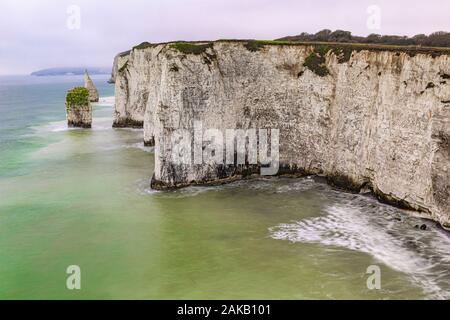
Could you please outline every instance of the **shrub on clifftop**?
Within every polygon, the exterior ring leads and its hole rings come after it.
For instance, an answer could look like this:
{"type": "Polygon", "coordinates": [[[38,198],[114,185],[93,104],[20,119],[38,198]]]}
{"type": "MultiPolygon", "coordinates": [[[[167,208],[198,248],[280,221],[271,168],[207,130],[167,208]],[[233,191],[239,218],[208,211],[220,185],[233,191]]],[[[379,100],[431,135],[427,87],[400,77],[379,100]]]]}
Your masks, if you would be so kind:
{"type": "Polygon", "coordinates": [[[66,96],[66,100],[67,108],[69,108],[73,106],[85,106],[89,105],[89,92],[86,88],[82,87],[76,87],[70,90],[69,90],[66,96]]]}
{"type": "Polygon", "coordinates": [[[304,66],[306,67],[318,75],[322,77],[323,77],[329,74],[329,71],[325,63],[326,62],[325,55],[329,52],[329,48],[325,46],[320,46],[315,48],[314,52],[313,52],[305,59],[304,66]]]}
{"type": "Polygon", "coordinates": [[[186,54],[191,54],[198,55],[204,53],[207,49],[212,47],[213,43],[199,44],[192,43],[186,42],[177,42],[171,44],[170,47],[179,51],[186,54]]]}

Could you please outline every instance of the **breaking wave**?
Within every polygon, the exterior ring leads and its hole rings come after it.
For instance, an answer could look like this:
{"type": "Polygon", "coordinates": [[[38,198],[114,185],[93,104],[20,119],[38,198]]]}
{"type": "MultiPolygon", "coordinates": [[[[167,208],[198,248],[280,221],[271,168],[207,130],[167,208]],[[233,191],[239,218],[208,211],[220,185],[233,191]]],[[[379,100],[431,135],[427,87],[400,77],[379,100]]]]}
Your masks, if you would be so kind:
{"type": "Polygon", "coordinates": [[[214,192],[239,189],[245,191],[273,194],[298,194],[311,191],[316,195],[322,197],[327,205],[322,209],[323,215],[308,218],[298,221],[273,227],[269,229],[271,237],[278,240],[285,240],[293,242],[314,243],[337,248],[344,248],[368,254],[384,265],[398,272],[404,273],[413,284],[419,286],[428,298],[439,299],[450,299],[450,239],[448,233],[435,226],[434,222],[425,220],[411,215],[412,213],[379,202],[373,197],[369,195],[348,193],[336,190],[312,177],[297,179],[274,177],[262,177],[251,180],[243,180],[219,186],[194,186],[172,191],[155,191],[150,188],[148,178],[138,186],[140,194],[161,197],[175,198],[194,197],[206,192],[214,192]],[[426,230],[418,230],[417,226],[426,225],[426,230]]]}
{"type": "Polygon", "coordinates": [[[369,254],[382,263],[395,270],[407,274],[412,283],[420,286],[429,298],[438,299],[450,299],[450,239],[446,233],[434,227],[432,222],[427,222],[428,227],[426,231],[417,230],[414,224],[419,223],[423,224],[423,220],[411,217],[405,218],[398,209],[376,203],[374,199],[362,196],[357,196],[350,201],[330,206],[325,209],[326,216],[308,218],[294,223],[279,225],[270,229],[272,238],[280,240],[287,240],[292,242],[317,243],[327,246],[341,247],[369,254]]]}
{"type": "MultiPolygon", "coordinates": [[[[37,133],[46,132],[63,132],[67,131],[86,130],[82,128],[68,127],[66,119],[61,121],[54,121],[38,127],[32,127],[37,133]]],[[[92,128],[89,130],[98,131],[112,130],[111,123],[112,125],[112,118],[105,117],[103,118],[94,118],[92,124],[92,128]]]]}
{"type": "Polygon", "coordinates": [[[101,150],[105,151],[109,151],[123,149],[138,149],[145,152],[149,153],[153,153],[154,151],[154,147],[149,147],[145,146],[143,142],[139,141],[140,142],[132,143],[127,143],[119,145],[111,146],[106,146],[101,148],[101,150]]]}

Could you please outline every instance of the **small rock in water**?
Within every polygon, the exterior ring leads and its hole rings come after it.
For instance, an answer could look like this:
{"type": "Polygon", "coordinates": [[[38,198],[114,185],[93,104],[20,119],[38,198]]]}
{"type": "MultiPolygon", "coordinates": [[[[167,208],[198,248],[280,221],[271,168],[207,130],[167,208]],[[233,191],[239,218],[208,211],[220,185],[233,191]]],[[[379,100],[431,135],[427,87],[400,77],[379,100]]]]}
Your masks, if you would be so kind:
{"type": "Polygon", "coordinates": [[[89,92],[89,98],[90,102],[98,102],[99,100],[99,95],[97,90],[92,80],[89,75],[87,70],[85,70],[84,80],[85,82],[85,87],[89,92]]]}

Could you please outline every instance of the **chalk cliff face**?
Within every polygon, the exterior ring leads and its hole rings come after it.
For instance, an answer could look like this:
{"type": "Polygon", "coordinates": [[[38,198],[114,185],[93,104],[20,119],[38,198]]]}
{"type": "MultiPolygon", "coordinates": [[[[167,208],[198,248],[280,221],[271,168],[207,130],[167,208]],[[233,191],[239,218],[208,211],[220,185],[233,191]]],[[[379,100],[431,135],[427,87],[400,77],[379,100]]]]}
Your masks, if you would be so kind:
{"type": "Polygon", "coordinates": [[[116,57],[115,66],[116,71],[113,77],[115,80],[115,89],[116,95],[115,104],[114,127],[127,127],[142,128],[144,121],[144,115],[147,103],[150,78],[148,53],[144,50],[133,50],[130,52],[126,52],[116,57]]]}
{"type": "Polygon", "coordinates": [[[429,54],[358,48],[354,50],[330,50],[309,45],[250,45],[243,42],[220,41],[203,46],[201,50],[184,50],[172,44],[155,45],[134,50],[120,61],[116,81],[116,123],[144,121],[145,141],[155,141],[155,170],[152,186],[156,188],[167,188],[237,179],[258,171],[256,166],[218,165],[209,161],[201,165],[175,164],[170,161],[173,151],[172,138],[178,128],[193,132],[194,121],[201,121],[204,130],[214,128],[225,134],[225,129],[279,129],[279,141],[280,173],[317,174],[327,177],[331,183],[356,191],[369,188],[381,199],[424,212],[447,228],[450,228],[450,57],[447,52],[429,54]]]}
{"type": "Polygon", "coordinates": [[[70,127],[91,128],[92,124],[92,109],[91,105],[86,105],[84,106],[75,106],[70,109],[67,109],[67,116],[68,126],[70,127]]]}
{"type": "Polygon", "coordinates": [[[118,74],[119,64],[119,59],[120,59],[129,55],[130,53],[130,51],[126,51],[116,55],[114,59],[113,66],[111,74],[111,78],[108,81],[108,83],[115,83],[116,77],[117,72],[118,74]]]}

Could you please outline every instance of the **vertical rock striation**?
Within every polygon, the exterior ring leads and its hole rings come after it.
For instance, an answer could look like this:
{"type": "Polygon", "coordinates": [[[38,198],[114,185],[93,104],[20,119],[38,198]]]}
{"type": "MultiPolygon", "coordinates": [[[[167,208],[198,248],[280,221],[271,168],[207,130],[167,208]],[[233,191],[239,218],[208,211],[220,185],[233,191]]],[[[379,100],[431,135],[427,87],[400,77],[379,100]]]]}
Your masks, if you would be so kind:
{"type": "Polygon", "coordinates": [[[117,70],[115,74],[115,90],[116,94],[114,120],[113,127],[123,127],[142,128],[144,121],[144,115],[146,107],[148,95],[148,85],[149,79],[148,68],[149,62],[143,51],[135,49],[131,51],[123,53],[116,57],[114,69],[117,70]]]}
{"type": "Polygon", "coordinates": [[[237,41],[218,41],[213,43],[170,44],[148,45],[135,48],[120,61],[116,79],[116,120],[120,123],[137,120],[143,121],[145,140],[155,142],[155,170],[152,186],[156,188],[168,188],[233,180],[258,171],[253,166],[216,165],[212,163],[175,165],[171,160],[173,134],[180,128],[192,133],[195,121],[200,121],[205,129],[217,129],[225,135],[227,129],[275,128],[280,130],[280,174],[286,173],[323,175],[333,184],[355,191],[370,188],[381,200],[424,212],[446,227],[450,227],[450,61],[449,51],[434,49],[395,48],[358,45],[316,45],[237,41]]]}
{"type": "Polygon", "coordinates": [[[118,73],[119,69],[119,59],[130,54],[130,51],[126,51],[116,55],[113,62],[113,66],[111,74],[111,78],[108,81],[108,83],[115,83],[116,79],[116,74],[118,73]]]}
{"type": "Polygon", "coordinates": [[[66,115],[69,128],[71,127],[91,128],[92,122],[92,108],[89,99],[89,91],[85,88],[81,87],[77,87],[68,91],[66,98],[66,115]]]}

